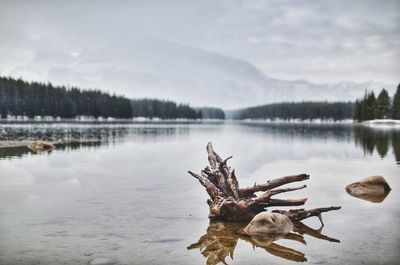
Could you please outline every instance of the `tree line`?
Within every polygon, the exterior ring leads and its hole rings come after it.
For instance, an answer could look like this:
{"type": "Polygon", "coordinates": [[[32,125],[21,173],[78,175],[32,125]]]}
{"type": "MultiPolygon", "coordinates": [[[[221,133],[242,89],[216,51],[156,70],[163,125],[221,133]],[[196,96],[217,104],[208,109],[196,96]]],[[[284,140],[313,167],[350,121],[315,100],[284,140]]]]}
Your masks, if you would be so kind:
{"type": "Polygon", "coordinates": [[[9,115],[14,116],[25,116],[29,117],[40,116],[49,116],[65,118],[74,118],[78,116],[83,116],[125,118],[142,117],[168,119],[184,118],[189,119],[202,119],[204,114],[205,118],[224,118],[224,113],[221,109],[211,108],[203,108],[195,109],[186,104],[178,104],[172,101],[159,100],[155,99],[138,99],[132,100],[122,96],[111,95],[99,90],[83,90],[76,87],[55,86],[50,83],[28,82],[21,79],[16,79],[9,77],[0,77],[0,115],[4,118],[9,115]]]}
{"type": "Polygon", "coordinates": [[[285,103],[276,103],[242,109],[237,111],[232,115],[234,119],[269,119],[273,120],[278,119],[288,120],[293,119],[307,120],[318,119],[326,120],[330,119],[335,120],[351,119],[353,116],[353,110],[354,104],[351,102],[287,102],[285,103]]]}
{"type": "Polygon", "coordinates": [[[173,119],[177,118],[196,119],[202,119],[202,111],[197,111],[189,106],[188,104],[178,104],[172,101],[153,99],[137,99],[131,100],[131,104],[133,111],[133,117],[140,117],[153,118],[155,117],[163,119],[173,119]]]}
{"type": "Polygon", "coordinates": [[[22,115],[30,117],[39,116],[56,116],[64,118],[73,118],[80,115],[87,115],[97,117],[106,117],[131,118],[133,114],[129,99],[121,96],[112,95],[96,90],[82,90],[76,87],[54,86],[51,83],[27,82],[20,79],[15,79],[8,77],[0,77],[0,114],[2,117],[22,115]]]}
{"type": "Polygon", "coordinates": [[[219,108],[205,107],[197,108],[193,108],[186,104],[178,104],[172,101],[155,99],[137,99],[131,100],[131,104],[133,111],[134,117],[145,117],[149,118],[156,117],[163,119],[185,118],[192,119],[225,119],[225,114],[223,110],[219,108]]]}
{"type": "Polygon", "coordinates": [[[202,107],[200,108],[196,108],[196,110],[201,112],[201,115],[203,119],[225,119],[225,113],[222,109],[218,108],[208,107],[202,107]]]}
{"type": "Polygon", "coordinates": [[[353,116],[354,120],[359,121],[363,121],[377,119],[400,119],[400,84],[399,84],[395,93],[392,100],[387,92],[384,88],[379,94],[376,98],[374,92],[366,92],[363,98],[355,102],[354,114],[353,116]]]}

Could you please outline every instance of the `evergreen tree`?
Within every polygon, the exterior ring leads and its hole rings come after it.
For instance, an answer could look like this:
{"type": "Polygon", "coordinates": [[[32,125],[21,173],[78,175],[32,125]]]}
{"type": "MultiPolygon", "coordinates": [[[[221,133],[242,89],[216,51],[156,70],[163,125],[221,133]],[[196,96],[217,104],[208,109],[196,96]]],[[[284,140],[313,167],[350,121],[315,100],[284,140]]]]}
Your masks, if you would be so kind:
{"type": "Polygon", "coordinates": [[[98,90],[81,90],[77,88],[69,88],[53,86],[51,83],[44,84],[35,82],[29,83],[19,79],[0,77],[0,116],[5,117],[8,115],[22,115],[30,117],[39,116],[58,116],[64,118],[73,118],[79,115],[88,115],[96,117],[102,116],[105,117],[128,118],[132,118],[132,109],[130,105],[130,101],[126,98],[115,95],[111,96],[98,90]]]}
{"type": "Polygon", "coordinates": [[[161,100],[155,99],[137,99],[131,100],[131,104],[133,111],[133,117],[140,117],[153,118],[157,117],[163,119],[175,119],[179,118],[190,119],[203,119],[203,114],[202,110],[194,109],[186,104],[178,104],[174,102],[170,101],[161,100]]]}
{"type": "Polygon", "coordinates": [[[362,121],[361,116],[362,101],[356,100],[354,107],[354,110],[353,119],[357,121],[362,121]]]}
{"type": "Polygon", "coordinates": [[[387,91],[384,89],[383,89],[378,96],[376,100],[375,118],[378,119],[384,119],[389,117],[390,115],[390,98],[387,91]]]}
{"type": "Polygon", "coordinates": [[[391,114],[393,119],[400,119],[400,83],[397,88],[396,92],[393,98],[391,114]]]}
{"type": "Polygon", "coordinates": [[[200,112],[203,119],[225,119],[225,113],[222,109],[218,108],[206,107],[201,107],[203,108],[198,108],[197,111],[200,112]]]}
{"type": "MultiPolygon", "coordinates": [[[[193,119],[199,119],[203,118],[203,110],[191,108],[188,104],[180,104],[170,101],[151,99],[130,100],[124,97],[104,93],[98,90],[81,90],[75,87],[54,86],[50,83],[45,84],[34,82],[30,83],[19,79],[0,77],[0,115],[5,118],[8,115],[24,115],[29,117],[40,116],[58,116],[64,118],[74,118],[80,115],[87,115],[97,117],[110,117],[123,118],[142,117],[168,119],[182,118],[193,119]]],[[[220,118],[224,118],[224,112],[220,109],[211,109],[220,118]]]]}
{"type": "Polygon", "coordinates": [[[376,98],[374,93],[373,91],[366,95],[365,100],[364,98],[365,104],[363,108],[362,107],[364,115],[361,116],[363,116],[363,120],[371,120],[375,119],[376,107],[376,98]]]}

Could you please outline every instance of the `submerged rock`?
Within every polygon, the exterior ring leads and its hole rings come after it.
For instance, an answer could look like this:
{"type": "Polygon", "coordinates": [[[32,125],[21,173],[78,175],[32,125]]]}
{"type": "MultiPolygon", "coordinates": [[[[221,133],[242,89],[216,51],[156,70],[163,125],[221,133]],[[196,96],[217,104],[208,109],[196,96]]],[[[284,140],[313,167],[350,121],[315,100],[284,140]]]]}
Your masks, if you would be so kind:
{"type": "Polygon", "coordinates": [[[52,144],[44,141],[35,141],[31,143],[28,146],[29,149],[36,153],[40,153],[46,151],[50,151],[55,147],[52,144]]]}
{"type": "Polygon", "coordinates": [[[372,176],[363,179],[357,182],[355,182],[346,186],[346,190],[348,194],[354,197],[369,201],[375,203],[379,203],[383,201],[387,196],[390,193],[391,189],[389,185],[386,181],[383,176],[372,176]]]}
{"type": "Polygon", "coordinates": [[[289,233],[293,230],[294,226],[290,219],[286,216],[278,213],[262,212],[254,217],[248,225],[244,228],[243,233],[250,236],[260,236],[281,235],[285,235],[289,233]]]}
{"type": "Polygon", "coordinates": [[[93,259],[88,262],[88,265],[113,265],[117,263],[115,260],[110,259],[101,257],[98,257],[93,259]]]}

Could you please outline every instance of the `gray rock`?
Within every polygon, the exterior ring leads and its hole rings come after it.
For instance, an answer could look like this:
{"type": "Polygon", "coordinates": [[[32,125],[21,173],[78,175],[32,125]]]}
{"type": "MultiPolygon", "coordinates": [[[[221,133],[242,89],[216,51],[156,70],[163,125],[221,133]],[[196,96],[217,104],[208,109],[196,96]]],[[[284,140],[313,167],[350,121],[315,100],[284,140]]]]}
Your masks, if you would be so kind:
{"type": "Polygon", "coordinates": [[[278,213],[263,212],[256,215],[247,226],[243,230],[244,234],[252,236],[260,236],[281,235],[285,235],[289,233],[293,230],[294,226],[290,219],[286,216],[278,213]]]}
{"type": "Polygon", "coordinates": [[[391,190],[390,186],[382,176],[372,176],[360,180],[360,181],[355,182],[346,186],[346,190],[349,195],[365,200],[375,203],[379,203],[383,201],[387,196],[391,190]]]}

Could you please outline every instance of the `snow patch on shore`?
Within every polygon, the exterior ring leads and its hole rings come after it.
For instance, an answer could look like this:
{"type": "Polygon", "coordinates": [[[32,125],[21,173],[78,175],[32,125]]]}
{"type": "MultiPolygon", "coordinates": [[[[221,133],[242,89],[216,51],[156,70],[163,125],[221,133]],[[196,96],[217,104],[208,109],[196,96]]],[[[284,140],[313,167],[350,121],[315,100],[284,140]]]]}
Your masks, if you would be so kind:
{"type": "Polygon", "coordinates": [[[396,128],[400,129],[400,120],[386,119],[374,119],[376,120],[363,121],[361,124],[366,126],[380,128],[396,128]]]}

